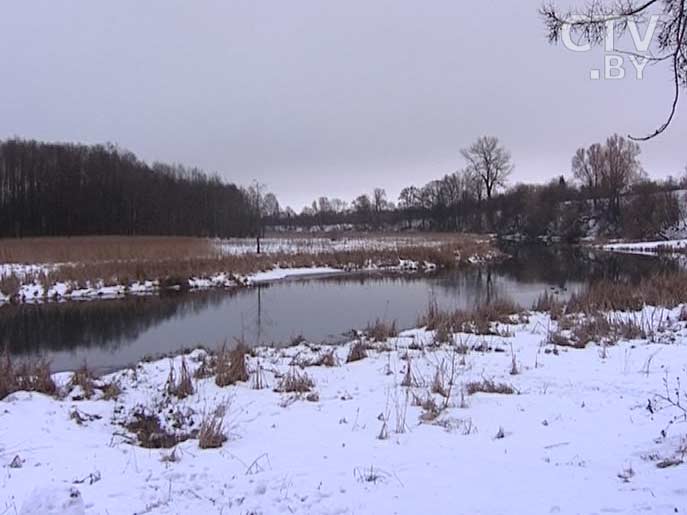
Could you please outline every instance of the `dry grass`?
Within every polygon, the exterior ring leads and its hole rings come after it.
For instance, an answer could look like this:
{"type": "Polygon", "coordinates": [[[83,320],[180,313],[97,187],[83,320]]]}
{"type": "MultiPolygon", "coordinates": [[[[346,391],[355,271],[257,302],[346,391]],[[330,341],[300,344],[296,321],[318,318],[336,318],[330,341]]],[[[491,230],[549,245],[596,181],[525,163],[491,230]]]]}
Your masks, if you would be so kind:
{"type": "Polygon", "coordinates": [[[573,295],[567,304],[567,312],[594,313],[600,311],[638,311],[645,305],[660,306],[672,308],[687,301],[687,272],[676,271],[671,273],[660,273],[644,278],[636,284],[607,280],[595,282],[586,288],[583,292],[573,295]]]}
{"type": "MultiPolygon", "coordinates": [[[[92,398],[95,392],[96,386],[95,382],[97,377],[88,367],[85,362],[79,369],[73,372],[68,385],[70,388],[79,387],[83,394],[83,398],[88,399],[92,398]]],[[[76,397],[75,400],[79,400],[76,397]]]]}
{"type": "MultiPolygon", "coordinates": [[[[80,286],[101,281],[106,285],[122,284],[129,285],[137,281],[158,280],[165,286],[184,287],[190,277],[206,277],[221,273],[245,275],[273,268],[277,265],[284,267],[301,267],[324,266],[346,269],[359,269],[371,262],[395,266],[403,259],[434,263],[445,268],[465,263],[469,257],[483,257],[495,254],[493,242],[487,238],[470,235],[442,235],[406,237],[395,249],[393,245],[375,249],[373,243],[380,235],[370,234],[365,236],[371,243],[369,248],[333,251],[312,250],[297,254],[284,253],[231,255],[224,255],[211,240],[200,238],[152,237],[129,237],[121,236],[99,237],[9,239],[0,241],[0,263],[18,263],[63,264],[39,279],[48,288],[61,281],[80,286]]],[[[0,291],[12,294],[18,290],[18,282],[27,282],[26,278],[8,276],[0,280],[0,291]]]]}
{"type": "Polygon", "coordinates": [[[102,400],[117,400],[121,394],[122,390],[120,385],[117,381],[113,381],[104,385],[102,389],[102,400]]]}
{"type": "Polygon", "coordinates": [[[346,363],[350,363],[363,360],[363,359],[367,358],[367,348],[365,344],[361,340],[357,340],[350,345],[349,351],[347,356],[346,363]]]}
{"type": "Polygon", "coordinates": [[[646,333],[638,323],[632,319],[625,319],[618,317],[613,317],[600,313],[596,313],[576,320],[571,330],[573,345],[571,346],[578,348],[585,348],[590,342],[605,343],[603,344],[614,343],[621,339],[628,340],[646,338],[646,333]]]}
{"type": "Polygon", "coordinates": [[[215,374],[216,372],[215,382],[218,386],[222,387],[248,381],[250,377],[246,365],[246,355],[248,352],[248,347],[239,341],[233,349],[227,350],[224,344],[215,357],[215,374]]]}
{"type": "Polygon", "coordinates": [[[88,236],[90,237],[53,237],[0,240],[0,263],[68,263],[73,262],[86,263],[113,261],[187,259],[202,256],[216,256],[217,252],[211,240],[201,238],[177,237],[88,236]]]}
{"type": "Polygon", "coordinates": [[[307,373],[298,371],[295,367],[292,367],[281,379],[278,385],[275,389],[276,392],[283,393],[309,393],[314,387],[314,383],[307,373]]]}
{"type": "Polygon", "coordinates": [[[533,305],[533,310],[538,312],[549,313],[551,320],[557,320],[563,315],[565,308],[565,303],[560,300],[553,294],[547,290],[542,294],[538,298],[533,305]]]}
{"type": "Polygon", "coordinates": [[[495,322],[506,324],[512,323],[512,317],[522,312],[522,309],[513,302],[507,299],[496,299],[490,303],[480,305],[469,311],[464,310],[446,311],[440,309],[435,300],[430,300],[426,314],[420,318],[419,325],[438,332],[434,335],[438,342],[450,340],[450,335],[454,333],[467,333],[481,335],[490,335],[497,334],[491,324],[495,322]]]}
{"type": "Polygon", "coordinates": [[[50,366],[49,362],[42,359],[34,360],[27,360],[17,364],[12,359],[6,349],[2,356],[0,356],[0,400],[17,391],[29,391],[43,393],[49,395],[55,395],[57,391],[57,387],[51,376],[50,366]]]}
{"type": "Polygon", "coordinates": [[[201,424],[198,436],[199,446],[202,449],[211,449],[220,448],[227,439],[224,430],[224,416],[216,412],[212,414],[204,416],[201,424]]]}
{"type": "Polygon", "coordinates": [[[331,350],[325,351],[320,352],[318,356],[313,360],[311,364],[312,366],[335,367],[339,366],[339,361],[336,355],[336,349],[332,348],[331,350]]]}
{"type": "Polygon", "coordinates": [[[508,395],[516,394],[514,387],[504,383],[498,383],[492,380],[487,379],[483,379],[479,381],[468,382],[465,386],[465,390],[468,395],[473,395],[477,393],[501,394],[508,395]]]}
{"type": "Polygon", "coordinates": [[[170,362],[170,370],[166,385],[166,390],[169,395],[173,395],[180,399],[183,399],[191,395],[195,392],[191,375],[188,369],[185,357],[182,358],[178,382],[177,380],[173,362],[170,362]]]}
{"type": "Polygon", "coordinates": [[[177,445],[177,444],[190,438],[188,434],[175,434],[168,431],[163,428],[157,415],[147,413],[142,409],[136,409],[132,416],[133,420],[126,424],[126,428],[137,436],[138,442],[141,447],[157,449],[164,448],[171,448],[177,445]]]}
{"type": "Polygon", "coordinates": [[[365,334],[375,342],[383,342],[390,338],[398,337],[398,332],[395,321],[390,323],[379,319],[377,319],[374,324],[369,324],[366,329],[365,334]]]}
{"type": "Polygon", "coordinates": [[[17,276],[13,274],[4,276],[0,276],[0,292],[7,296],[11,298],[15,297],[18,293],[22,284],[22,280],[17,276]]]}

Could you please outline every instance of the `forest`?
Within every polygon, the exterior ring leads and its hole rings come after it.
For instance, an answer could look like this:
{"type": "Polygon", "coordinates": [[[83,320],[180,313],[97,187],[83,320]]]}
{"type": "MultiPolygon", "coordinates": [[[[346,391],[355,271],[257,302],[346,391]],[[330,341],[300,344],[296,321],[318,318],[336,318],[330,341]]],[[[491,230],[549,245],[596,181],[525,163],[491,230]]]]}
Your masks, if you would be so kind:
{"type": "Polygon", "coordinates": [[[11,139],[0,143],[0,237],[111,235],[244,236],[254,231],[255,224],[248,193],[235,185],[197,169],[159,163],[148,165],[130,152],[111,144],[92,146],[11,139]]]}

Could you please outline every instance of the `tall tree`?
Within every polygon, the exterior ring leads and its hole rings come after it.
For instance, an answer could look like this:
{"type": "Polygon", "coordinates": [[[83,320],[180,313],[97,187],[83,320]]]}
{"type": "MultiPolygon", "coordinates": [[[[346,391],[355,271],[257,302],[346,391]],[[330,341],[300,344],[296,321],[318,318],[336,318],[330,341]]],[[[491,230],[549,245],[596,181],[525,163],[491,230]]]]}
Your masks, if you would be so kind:
{"type": "Polygon", "coordinates": [[[621,196],[626,193],[630,186],[642,177],[643,172],[639,159],[641,149],[637,143],[616,134],[607,139],[605,147],[605,155],[606,163],[602,180],[602,187],[608,199],[609,213],[611,221],[618,221],[621,213],[621,196]]]}
{"type": "Polygon", "coordinates": [[[577,150],[572,160],[572,168],[573,176],[581,182],[583,186],[587,189],[592,199],[595,207],[597,204],[597,200],[606,162],[605,149],[601,144],[597,143],[587,148],[581,148],[577,150]]]}
{"type": "Polygon", "coordinates": [[[498,138],[489,136],[480,137],[480,138],[468,148],[461,150],[461,153],[468,163],[469,171],[480,178],[484,186],[487,196],[487,200],[491,200],[496,189],[500,187],[505,187],[514,167],[511,160],[511,155],[504,147],[500,145],[498,138]]]}

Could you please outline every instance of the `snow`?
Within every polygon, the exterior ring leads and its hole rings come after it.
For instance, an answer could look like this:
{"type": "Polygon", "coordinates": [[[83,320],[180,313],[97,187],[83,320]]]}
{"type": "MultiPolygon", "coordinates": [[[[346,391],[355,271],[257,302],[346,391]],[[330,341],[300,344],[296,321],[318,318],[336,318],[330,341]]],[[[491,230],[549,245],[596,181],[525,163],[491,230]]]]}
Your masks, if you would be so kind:
{"type": "Polygon", "coordinates": [[[687,239],[681,239],[677,240],[673,240],[651,241],[628,243],[627,242],[610,244],[603,245],[603,249],[608,251],[641,254],[655,255],[659,250],[665,250],[684,251],[687,247],[687,239]]]}
{"type": "MultiPolygon", "coordinates": [[[[350,251],[371,250],[379,251],[386,250],[395,251],[408,247],[440,247],[446,244],[446,240],[427,238],[420,238],[416,236],[406,236],[395,235],[391,236],[360,237],[330,238],[304,237],[274,238],[266,238],[261,240],[261,252],[266,255],[283,254],[289,255],[304,254],[323,254],[350,251]]],[[[216,240],[216,244],[223,253],[229,255],[239,255],[254,254],[256,249],[255,239],[235,238],[234,239],[216,240]]]]}
{"type": "Polygon", "coordinates": [[[281,280],[289,278],[329,274],[333,274],[342,273],[343,271],[339,269],[328,267],[285,268],[281,268],[277,267],[271,270],[263,272],[259,272],[248,276],[247,279],[249,283],[261,283],[281,280]]]}
{"type": "Polygon", "coordinates": [[[61,487],[57,488],[53,487],[42,487],[34,490],[23,503],[18,515],[81,515],[85,514],[85,510],[83,500],[78,489],[74,488],[61,487]]]}
{"type": "MultiPolygon", "coordinates": [[[[687,329],[675,310],[660,312],[663,321],[668,314],[673,323],[650,341],[623,341],[604,350],[593,343],[583,350],[555,348],[545,342],[554,323],[547,315],[533,314],[519,325],[499,326],[502,336],[456,335],[454,347],[433,345],[432,333],[418,328],[374,346],[365,360],[345,364],[348,346],[334,347],[338,367],[311,366],[313,359],[330,350],[310,343],[284,349],[261,348],[247,361],[252,380],[220,389],[212,378],[195,380],[195,393],[181,401],[164,393],[170,365],[179,373],[182,357],[141,364],[103,379],[119,381],[124,393],[116,400],[76,400],[83,392],[78,388],[59,400],[35,393],[15,393],[0,403],[0,513],[14,513],[18,507],[63,502],[66,490],[77,487],[86,513],[362,514],[643,513],[675,513],[687,510],[687,465],[657,468],[658,461],[676,457],[686,426],[672,423],[678,414],[658,397],[680,377],[686,385],[687,329]],[[189,439],[172,450],[143,449],[131,442],[132,436],[122,425],[139,406],[158,414],[168,431],[186,431],[219,406],[226,406],[225,429],[228,439],[221,449],[201,450],[196,439],[189,439]],[[435,420],[423,422],[413,399],[431,395],[439,405],[445,398],[429,392],[438,368],[444,368],[445,380],[455,363],[455,383],[446,408],[435,420]],[[317,399],[272,391],[283,374],[295,370],[313,378],[317,399]],[[514,386],[516,395],[480,394],[460,396],[465,384],[487,378],[514,386]],[[269,389],[253,389],[259,364],[269,389]],[[410,356],[413,386],[403,387],[410,356]],[[458,345],[472,349],[464,355],[453,351],[458,345]],[[511,376],[513,353],[519,373],[511,376]],[[19,455],[20,468],[8,466],[19,455]]],[[[194,371],[205,351],[197,350],[183,358],[194,371]]],[[[643,320],[653,320],[651,307],[645,313],[628,315],[643,320]]],[[[65,386],[70,375],[56,374],[57,382],[65,386]]]]}
{"type": "MultiPolygon", "coordinates": [[[[35,282],[21,285],[18,295],[20,301],[26,303],[39,303],[48,300],[64,301],[69,300],[110,299],[123,297],[127,295],[145,295],[154,293],[160,290],[159,281],[154,280],[136,282],[128,286],[120,285],[105,285],[102,281],[82,287],[75,287],[69,283],[59,282],[46,289],[42,284],[35,282]]],[[[336,273],[341,273],[343,270],[325,267],[284,268],[275,267],[274,269],[245,276],[235,276],[225,273],[219,273],[209,277],[192,277],[189,281],[189,287],[193,290],[199,290],[213,288],[230,288],[242,285],[247,286],[258,282],[262,283],[282,280],[287,278],[336,273]]],[[[0,306],[5,303],[10,302],[10,298],[0,292],[0,306]]]]}

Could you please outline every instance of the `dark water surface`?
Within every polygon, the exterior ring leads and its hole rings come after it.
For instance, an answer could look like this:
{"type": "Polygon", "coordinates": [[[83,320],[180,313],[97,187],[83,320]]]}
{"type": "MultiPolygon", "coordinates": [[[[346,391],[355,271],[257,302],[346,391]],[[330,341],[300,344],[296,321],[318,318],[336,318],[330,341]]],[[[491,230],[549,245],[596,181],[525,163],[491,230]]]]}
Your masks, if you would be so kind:
{"type": "Polygon", "coordinates": [[[444,308],[465,308],[505,295],[528,309],[543,291],[550,290],[563,297],[600,278],[636,280],[647,274],[677,266],[671,262],[651,257],[594,253],[578,248],[523,247],[509,250],[513,258],[503,263],[427,274],[343,274],[339,276],[286,281],[239,290],[218,290],[161,296],[133,297],[123,299],[36,305],[6,306],[0,308],[0,343],[16,355],[41,354],[51,359],[54,370],[74,369],[86,361],[93,369],[110,370],[126,366],[143,358],[201,345],[213,347],[242,336],[250,344],[272,344],[285,343],[300,335],[311,341],[343,342],[349,330],[362,328],[376,319],[395,320],[400,328],[412,328],[432,297],[444,308]]]}

